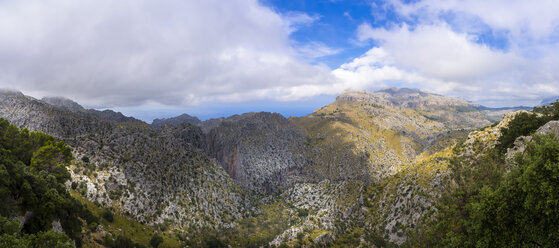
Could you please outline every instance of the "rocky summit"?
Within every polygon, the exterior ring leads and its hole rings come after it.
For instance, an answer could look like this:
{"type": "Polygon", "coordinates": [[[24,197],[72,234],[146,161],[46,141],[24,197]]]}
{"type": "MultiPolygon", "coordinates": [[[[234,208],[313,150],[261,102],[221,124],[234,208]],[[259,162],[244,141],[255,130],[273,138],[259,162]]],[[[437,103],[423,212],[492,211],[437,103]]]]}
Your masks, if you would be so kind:
{"type": "MultiPolygon", "coordinates": [[[[551,133],[557,136],[557,124],[552,107],[541,107],[535,112],[487,108],[463,99],[439,95],[415,89],[389,88],[375,92],[358,91],[344,92],[332,103],[306,116],[286,118],[278,113],[259,112],[203,121],[186,114],[172,118],[154,120],[151,125],[109,110],[101,111],[86,109],[69,99],[58,97],[37,99],[12,91],[0,91],[0,116],[19,128],[43,132],[70,146],[73,158],[68,166],[70,178],[66,183],[67,191],[101,219],[81,233],[85,246],[95,247],[119,236],[139,245],[147,245],[149,241],[141,237],[146,231],[160,234],[168,246],[191,247],[228,245],[232,247],[379,247],[415,244],[429,240],[429,230],[435,230],[432,223],[447,212],[437,206],[451,206],[446,202],[456,189],[470,190],[463,185],[464,175],[477,175],[476,164],[483,164],[482,159],[503,157],[503,173],[523,164],[518,154],[528,154],[540,136],[551,133]],[[515,131],[522,120],[539,120],[528,130],[515,131]],[[107,210],[117,221],[108,221],[107,210]]],[[[24,212],[14,217],[26,221],[24,212]]]]}

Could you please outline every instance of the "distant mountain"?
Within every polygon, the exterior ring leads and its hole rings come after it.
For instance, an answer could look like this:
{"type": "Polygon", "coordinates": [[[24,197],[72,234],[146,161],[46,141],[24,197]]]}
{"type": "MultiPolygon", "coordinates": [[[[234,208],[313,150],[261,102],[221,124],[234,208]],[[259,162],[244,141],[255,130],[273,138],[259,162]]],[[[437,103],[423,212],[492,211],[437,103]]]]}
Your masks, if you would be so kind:
{"type": "MultiPolygon", "coordinates": [[[[154,120],[151,125],[112,111],[87,110],[70,99],[54,97],[39,100],[13,91],[0,91],[0,116],[19,127],[46,132],[71,146],[75,159],[70,166],[71,180],[77,188],[72,192],[91,206],[110,209],[135,222],[132,226],[119,226],[103,221],[101,228],[89,229],[92,237],[125,235],[147,246],[149,240],[139,239],[136,232],[122,230],[147,228],[182,240],[174,246],[202,247],[217,241],[236,247],[295,246],[384,247],[391,243],[402,244],[408,240],[408,231],[414,231],[427,214],[436,213],[439,197],[454,185],[448,168],[453,161],[474,160],[495,146],[503,128],[520,112],[508,113],[522,107],[497,109],[487,108],[464,99],[439,95],[416,89],[388,88],[377,92],[349,91],[340,94],[335,101],[306,116],[287,118],[277,113],[257,112],[203,121],[186,114],[171,118],[154,120]],[[490,126],[495,120],[502,120],[497,124],[490,126]]],[[[93,246],[98,245],[90,238],[83,238],[93,246]]]]}
{"type": "Polygon", "coordinates": [[[553,96],[551,97],[545,98],[541,101],[539,105],[542,106],[548,105],[557,101],[559,101],[559,96],[553,96]]]}
{"type": "Polygon", "coordinates": [[[194,125],[199,125],[201,122],[197,117],[191,116],[187,114],[183,114],[178,116],[170,118],[154,119],[150,125],[152,127],[156,129],[158,129],[165,125],[177,126],[185,122],[194,125]]]}
{"type": "Polygon", "coordinates": [[[41,100],[54,106],[55,106],[74,112],[84,112],[86,111],[82,106],[75,102],[67,98],[61,97],[45,97],[41,99],[41,100]]]}
{"type": "Polygon", "coordinates": [[[105,110],[101,111],[93,109],[86,109],[77,103],[67,98],[63,97],[45,97],[40,100],[54,106],[76,113],[80,112],[83,113],[87,113],[90,115],[100,118],[100,119],[111,120],[119,122],[138,121],[138,120],[132,117],[128,117],[119,112],[117,112],[110,110],[105,110]]]}

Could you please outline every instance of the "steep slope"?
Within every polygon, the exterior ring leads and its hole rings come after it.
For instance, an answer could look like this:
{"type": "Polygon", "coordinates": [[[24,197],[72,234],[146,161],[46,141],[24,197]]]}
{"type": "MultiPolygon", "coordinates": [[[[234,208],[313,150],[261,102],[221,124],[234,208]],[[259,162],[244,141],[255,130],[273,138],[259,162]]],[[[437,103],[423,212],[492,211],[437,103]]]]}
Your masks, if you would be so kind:
{"type": "Polygon", "coordinates": [[[443,96],[412,89],[391,88],[377,92],[347,92],[339,96],[336,101],[304,117],[287,119],[276,113],[250,113],[200,122],[188,115],[155,121],[151,125],[113,112],[86,110],[71,100],[59,98],[35,99],[16,92],[3,92],[0,96],[0,116],[19,126],[47,132],[69,144],[78,160],[70,166],[76,194],[82,194],[82,200],[113,209],[119,214],[132,216],[137,221],[166,230],[168,225],[183,237],[184,243],[199,246],[221,240],[234,246],[282,245],[310,247],[315,245],[381,247],[390,242],[402,244],[424,217],[436,211],[435,205],[452,183],[449,168],[457,158],[476,159],[478,155],[496,145],[502,127],[510,121],[511,117],[481,131],[470,131],[489,125],[495,116],[491,110],[462,99],[443,96]],[[217,236],[211,236],[209,230],[221,230],[217,236]]]}
{"type": "MultiPolygon", "coordinates": [[[[296,206],[303,206],[313,213],[308,219],[312,221],[293,227],[278,237],[273,244],[280,244],[281,239],[292,245],[303,232],[303,240],[316,239],[315,233],[321,233],[320,238],[312,242],[329,242],[334,245],[345,246],[384,246],[389,242],[400,244],[407,240],[407,232],[416,226],[423,216],[433,211],[443,185],[448,184],[447,166],[456,155],[454,147],[459,140],[466,138],[471,130],[490,124],[487,115],[476,109],[476,105],[465,100],[437,95],[411,89],[389,89],[378,92],[347,92],[339,96],[335,102],[318,110],[306,117],[289,119],[306,131],[310,165],[306,169],[322,182],[314,183],[309,176],[306,184],[299,184],[287,191],[285,198],[296,206]],[[346,193],[328,190],[330,188],[345,189],[346,193]],[[355,188],[348,185],[361,185],[355,188]],[[319,196],[318,200],[309,200],[319,196]],[[327,199],[339,199],[332,202],[327,199]]],[[[491,130],[500,131],[501,126],[494,126],[491,130]]]]}
{"type": "Polygon", "coordinates": [[[87,199],[107,207],[112,207],[133,216],[139,221],[150,224],[169,222],[173,225],[198,229],[205,227],[215,228],[229,225],[235,220],[250,213],[250,199],[228,176],[224,171],[207,157],[204,151],[205,143],[201,129],[187,124],[176,127],[168,127],[153,131],[146,123],[138,121],[117,122],[111,118],[103,120],[102,115],[93,115],[88,112],[79,111],[75,112],[14,92],[3,92],[0,96],[0,116],[21,127],[26,127],[31,130],[41,130],[64,141],[72,147],[75,155],[82,160],[72,166],[72,180],[81,185],[80,189],[87,199]]]}
{"type": "Polygon", "coordinates": [[[407,165],[395,174],[386,178],[372,190],[367,200],[373,214],[368,217],[368,225],[371,231],[383,236],[388,241],[400,244],[406,241],[408,232],[413,232],[423,217],[437,211],[436,205],[441,195],[449,191],[454,185],[449,167],[458,160],[473,161],[486,154],[498,144],[498,140],[501,135],[501,130],[507,126],[515,116],[523,112],[514,112],[508,114],[496,125],[470,132],[467,137],[461,141],[456,139],[453,144],[444,148],[433,154],[424,153],[417,157],[414,163],[407,165]]]}
{"type": "Polygon", "coordinates": [[[300,175],[301,169],[307,164],[304,148],[305,137],[301,129],[294,125],[282,115],[263,112],[259,113],[249,113],[222,120],[217,127],[212,128],[207,134],[208,150],[211,156],[216,158],[229,175],[241,186],[251,190],[263,193],[278,193],[281,187],[288,187],[295,181],[295,177],[300,175]]]}
{"type": "Polygon", "coordinates": [[[202,123],[201,122],[197,117],[191,116],[187,114],[183,114],[178,116],[170,118],[154,119],[150,126],[156,129],[160,128],[164,125],[178,126],[185,122],[194,125],[199,125],[202,123]]]}
{"type": "Polygon", "coordinates": [[[419,244],[430,247],[554,247],[558,244],[557,222],[559,215],[556,211],[557,204],[558,190],[556,180],[558,168],[559,144],[558,137],[559,103],[534,109],[534,112],[520,111],[507,115],[499,124],[471,133],[466,141],[455,148],[446,173],[448,180],[441,185],[440,195],[433,202],[437,202],[437,207],[419,223],[418,227],[407,234],[411,234],[410,247],[419,244]]]}
{"type": "Polygon", "coordinates": [[[306,130],[307,134],[315,145],[313,149],[317,155],[313,160],[315,167],[320,171],[318,167],[331,162],[323,160],[331,158],[325,154],[346,153],[340,156],[344,162],[349,158],[353,167],[348,175],[372,176],[377,179],[394,173],[403,166],[412,163],[417,155],[425,151],[433,152],[446,140],[466,135],[465,131],[491,124],[483,113],[473,108],[472,104],[462,99],[447,97],[410,89],[388,89],[374,93],[364,92],[347,92],[339,96],[335,102],[316,111],[309,116],[290,119],[296,124],[306,130]]]}

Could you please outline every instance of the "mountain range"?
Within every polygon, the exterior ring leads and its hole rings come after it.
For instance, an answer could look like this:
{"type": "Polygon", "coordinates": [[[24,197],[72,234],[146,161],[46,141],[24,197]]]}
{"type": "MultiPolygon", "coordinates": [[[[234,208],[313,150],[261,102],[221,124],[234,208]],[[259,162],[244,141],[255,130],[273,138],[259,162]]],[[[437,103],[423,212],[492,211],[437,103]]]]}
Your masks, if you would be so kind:
{"type": "Polygon", "coordinates": [[[529,112],[527,107],[492,109],[461,99],[405,88],[388,88],[377,92],[347,91],[338,96],[334,102],[302,117],[285,117],[276,113],[258,112],[202,121],[186,114],[166,119],[156,119],[150,124],[110,110],[100,111],[84,108],[72,100],[60,97],[37,99],[12,91],[0,91],[0,116],[17,127],[46,133],[70,146],[74,159],[69,166],[70,178],[66,185],[72,196],[86,204],[96,214],[104,208],[123,219],[122,223],[103,222],[88,232],[83,233],[85,246],[96,247],[104,244],[105,237],[123,236],[140,245],[148,245],[137,229],[152,230],[162,235],[167,246],[219,246],[224,244],[236,247],[288,246],[293,247],[351,246],[374,247],[409,244],[413,240],[411,233],[426,217],[438,211],[436,206],[446,190],[454,184],[449,166],[451,160],[459,157],[474,160],[497,145],[504,128],[520,113],[529,112]]]}

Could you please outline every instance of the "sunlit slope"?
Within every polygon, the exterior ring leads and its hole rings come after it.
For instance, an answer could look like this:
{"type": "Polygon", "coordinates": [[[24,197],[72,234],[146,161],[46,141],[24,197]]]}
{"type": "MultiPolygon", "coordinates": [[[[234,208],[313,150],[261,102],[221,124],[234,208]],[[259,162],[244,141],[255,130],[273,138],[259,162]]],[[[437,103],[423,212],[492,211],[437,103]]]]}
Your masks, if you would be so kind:
{"type": "Polygon", "coordinates": [[[465,136],[467,131],[491,124],[484,113],[475,109],[473,104],[463,99],[449,97],[432,94],[417,90],[405,89],[390,89],[374,93],[364,92],[347,92],[339,96],[336,101],[316,111],[310,115],[299,118],[290,118],[294,123],[306,130],[312,158],[312,168],[320,174],[325,174],[332,177],[363,177],[382,178],[387,175],[392,175],[404,166],[413,163],[417,155],[425,152],[432,153],[452,143],[456,138],[465,136]]]}

